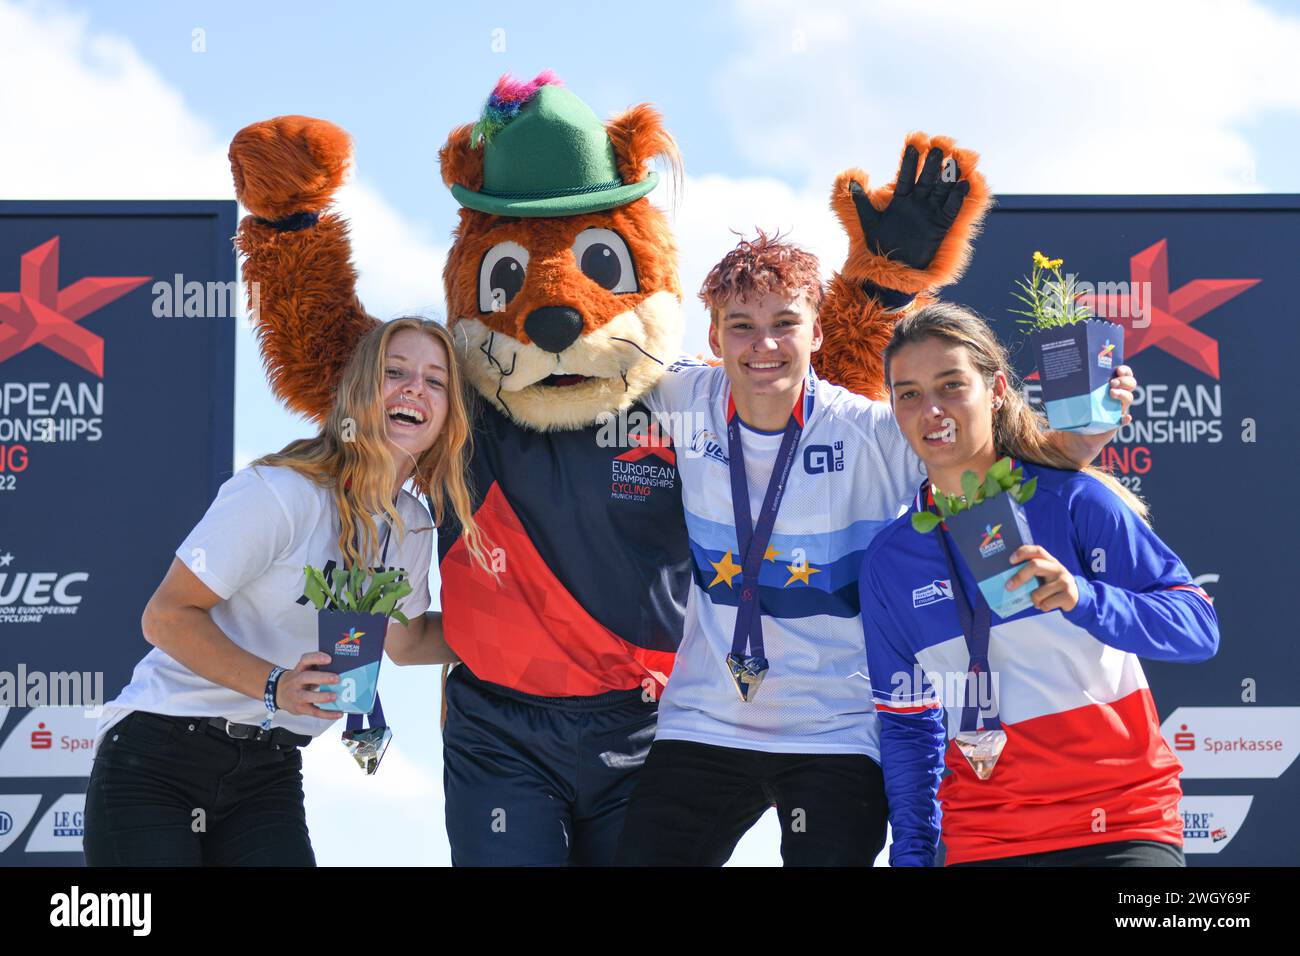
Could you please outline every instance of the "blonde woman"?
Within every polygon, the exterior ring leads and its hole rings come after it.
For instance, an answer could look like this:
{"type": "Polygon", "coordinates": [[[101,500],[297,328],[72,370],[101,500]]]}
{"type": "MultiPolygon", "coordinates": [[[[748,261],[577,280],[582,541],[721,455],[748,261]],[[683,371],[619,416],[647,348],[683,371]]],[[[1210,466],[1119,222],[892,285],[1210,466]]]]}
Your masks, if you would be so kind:
{"type": "Polygon", "coordinates": [[[404,317],[376,327],[359,343],[343,374],[335,404],[316,437],[297,441],[236,473],[224,484],[206,514],[181,545],[142,617],[143,636],[152,646],[119,696],[103,709],[86,801],[84,848],[88,865],[314,865],[305,818],[300,749],[341,715],[318,706],[335,698],[329,687],[339,677],[316,669],[330,660],[317,650],[316,612],[304,595],[304,566],[394,568],[405,572],[414,590],[400,605],[411,624],[389,623],[385,649],[395,664],[444,663],[456,660],[443,638],[440,612],[430,612],[427,579],[433,542],[430,514],[404,486],[428,497],[438,521],[451,509],[476,560],[485,561],[465,479],[470,430],[451,338],[440,323],[404,317]]]}

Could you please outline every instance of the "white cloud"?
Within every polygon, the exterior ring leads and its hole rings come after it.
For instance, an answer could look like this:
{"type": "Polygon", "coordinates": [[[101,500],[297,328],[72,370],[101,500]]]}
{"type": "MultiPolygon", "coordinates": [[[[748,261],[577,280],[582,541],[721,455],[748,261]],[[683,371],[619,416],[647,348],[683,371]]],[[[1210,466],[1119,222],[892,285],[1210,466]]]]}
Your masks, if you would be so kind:
{"type": "Polygon", "coordinates": [[[207,126],[188,112],[182,98],[141,58],[126,39],[89,31],[88,16],[63,12],[37,12],[34,8],[0,4],[0,115],[6,120],[7,148],[0,152],[0,178],[9,197],[31,199],[229,198],[232,194],[228,163],[207,126]]]}
{"type": "MultiPolygon", "coordinates": [[[[0,152],[0,178],[9,199],[233,199],[233,188],[227,155],[228,142],[237,130],[216,130],[189,110],[182,96],[121,37],[92,31],[84,14],[0,4],[0,115],[5,118],[9,147],[0,152]]],[[[446,249],[431,242],[360,175],[340,192],[338,209],[352,221],[354,257],[360,272],[359,292],[368,309],[381,318],[406,310],[442,313],[441,269],[446,249]]]]}
{"type": "Polygon", "coordinates": [[[733,12],[740,49],[724,62],[713,82],[716,105],[745,154],[759,165],[827,186],[841,167],[861,164],[878,183],[891,179],[903,138],[913,127],[956,136],[962,144],[978,150],[994,189],[1003,192],[1185,192],[1254,191],[1255,154],[1242,128],[1266,115],[1300,113],[1300,85],[1294,82],[1295,51],[1300,50],[1300,21],[1253,2],[1095,0],[1085,5],[1004,0],[979,4],[916,4],[895,0],[818,5],[813,11],[778,0],[738,2],[733,12]]]}

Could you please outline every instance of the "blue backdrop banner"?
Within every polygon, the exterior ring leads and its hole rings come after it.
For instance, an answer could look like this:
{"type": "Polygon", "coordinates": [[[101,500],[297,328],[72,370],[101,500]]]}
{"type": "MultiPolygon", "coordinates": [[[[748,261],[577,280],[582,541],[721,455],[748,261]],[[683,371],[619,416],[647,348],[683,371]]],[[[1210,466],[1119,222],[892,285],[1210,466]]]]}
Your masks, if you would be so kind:
{"type": "MultiPolygon", "coordinates": [[[[1276,499],[1298,462],[1295,413],[1290,404],[1300,350],[1300,311],[1289,296],[1300,242],[1300,196],[1002,196],[979,240],[969,273],[947,298],[974,307],[993,323],[1022,375],[1034,373],[1032,351],[1015,322],[1014,282],[1030,273],[1034,251],[1064,259],[1063,272],[1075,276],[1095,313],[1125,327],[1125,358],[1140,382],[1131,424],[1123,428],[1100,462],[1150,503],[1155,528],[1214,600],[1221,628],[1221,649],[1212,661],[1192,666],[1143,661],[1169,744],[1184,765],[1182,811],[1189,865],[1300,864],[1300,776],[1292,766],[1300,749],[1300,658],[1293,619],[1284,602],[1297,567],[1292,550],[1300,524],[1276,499]]],[[[1037,400],[1038,384],[1030,379],[1026,391],[1037,400]]]]}
{"type": "Polygon", "coordinates": [[[82,812],[98,705],[118,693],[148,646],[140,632],[141,611],[181,542],[231,471],[233,448],[235,306],[239,298],[232,240],[237,219],[235,202],[2,202],[0,206],[0,866],[81,863],[82,812]]]}

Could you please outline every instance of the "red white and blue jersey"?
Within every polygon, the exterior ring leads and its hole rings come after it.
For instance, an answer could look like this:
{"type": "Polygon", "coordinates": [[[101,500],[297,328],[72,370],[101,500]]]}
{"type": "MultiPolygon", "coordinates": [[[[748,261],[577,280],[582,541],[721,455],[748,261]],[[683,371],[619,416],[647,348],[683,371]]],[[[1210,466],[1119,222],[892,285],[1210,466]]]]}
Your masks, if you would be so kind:
{"type": "MultiPolygon", "coordinates": [[[[878,741],[859,616],[858,579],[861,560],[873,538],[903,510],[923,474],[888,405],[872,401],[809,375],[795,415],[803,415],[803,429],[758,578],[762,632],[769,669],[753,700],[742,702],[724,661],[731,649],[743,576],[729,474],[728,422],[732,406],[724,368],[682,359],[671,366],[646,402],[675,439],[693,576],[676,668],[661,700],[656,737],[779,753],[860,753],[879,759],[878,741]]],[[[755,431],[742,424],[741,431],[752,515],[759,515],[783,433],[755,431]]]]}
{"type": "MultiPolygon", "coordinates": [[[[1023,507],[1034,540],[1074,574],[1080,600],[1070,612],[1027,609],[1005,620],[993,614],[988,657],[999,718],[1008,738],[990,780],[980,781],[950,739],[956,734],[966,699],[988,701],[988,686],[968,691],[966,676],[970,659],[938,533],[920,534],[905,515],[877,537],[864,559],[861,575],[862,620],[881,731],[882,761],[893,833],[891,861],[895,866],[932,864],[940,829],[939,799],[947,864],[997,858],[1121,840],[1147,840],[1182,845],[1180,764],[1160,733],[1158,716],[1139,658],[1191,662],[1213,657],[1218,645],[1218,620],[1209,598],[1176,555],[1115,494],[1090,475],[1024,463],[1024,476],[1038,478],[1036,495],[1023,507]]],[[[966,595],[979,593],[964,561],[954,556],[966,595]]],[[[928,506],[917,493],[912,510],[928,506]]]]}

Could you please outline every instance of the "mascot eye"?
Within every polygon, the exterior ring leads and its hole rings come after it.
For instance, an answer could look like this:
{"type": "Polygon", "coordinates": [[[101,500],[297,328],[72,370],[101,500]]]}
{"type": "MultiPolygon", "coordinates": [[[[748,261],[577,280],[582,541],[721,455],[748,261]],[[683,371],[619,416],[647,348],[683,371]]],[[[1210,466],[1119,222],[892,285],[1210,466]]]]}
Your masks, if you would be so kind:
{"type": "Polygon", "coordinates": [[[480,266],[479,285],[479,310],[485,313],[504,310],[520,291],[523,285],[529,256],[527,250],[516,242],[506,241],[494,245],[485,255],[480,266]]]}
{"type": "Polygon", "coordinates": [[[592,228],[579,233],[571,249],[582,273],[604,289],[616,293],[638,292],[637,280],[630,253],[624,240],[610,229],[592,228]]]}

